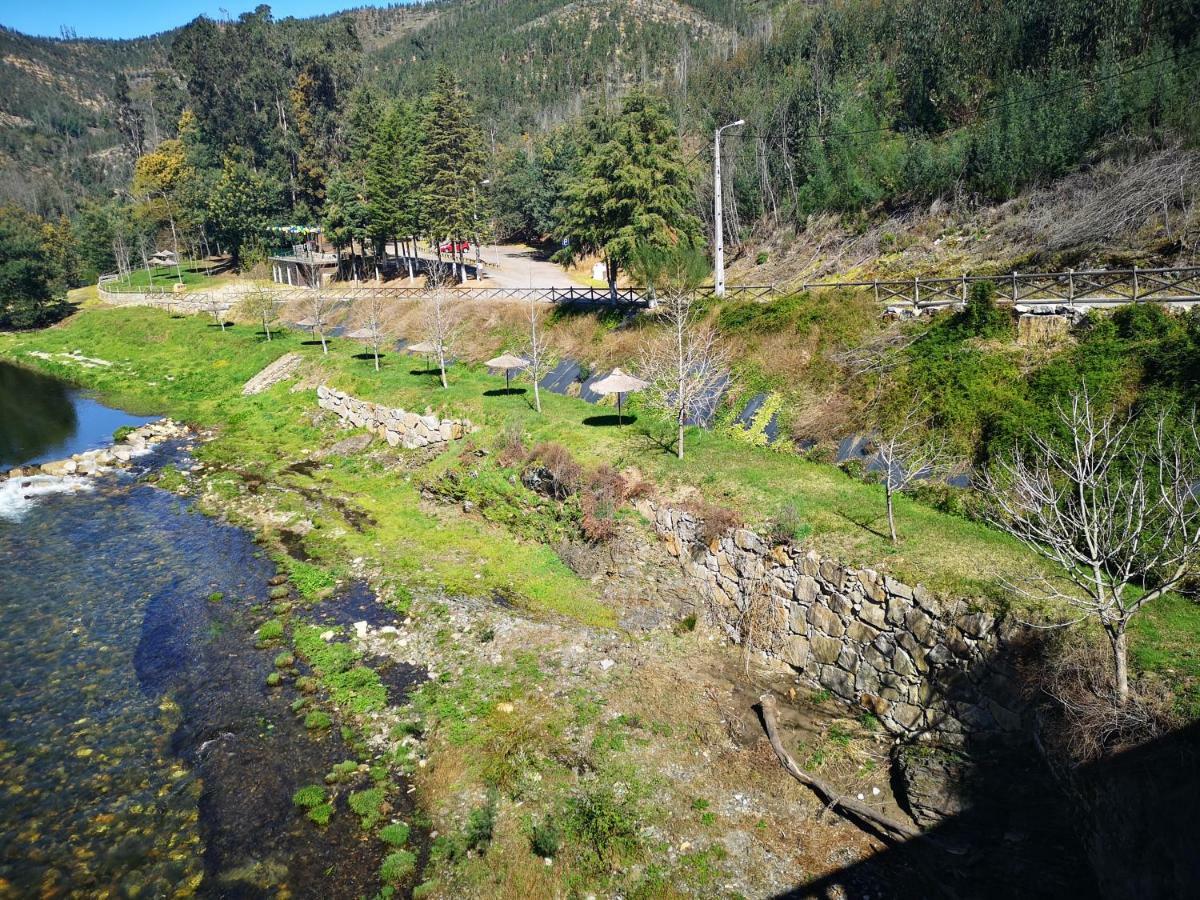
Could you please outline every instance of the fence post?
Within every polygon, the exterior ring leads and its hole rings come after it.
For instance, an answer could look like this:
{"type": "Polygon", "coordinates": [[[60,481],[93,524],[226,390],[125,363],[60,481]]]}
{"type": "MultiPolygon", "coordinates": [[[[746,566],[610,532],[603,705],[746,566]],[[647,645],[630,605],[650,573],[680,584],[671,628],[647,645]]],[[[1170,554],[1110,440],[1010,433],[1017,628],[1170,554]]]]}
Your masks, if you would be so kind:
{"type": "Polygon", "coordinates": [[[1139,287],[1138,268],[1135,263],[1133,267],[1133,302],[1136,303],[1139,301],[1139,287]]]}
{"type": "Polygon", "coordinates": [[[919,279],[914,276],[914,308],[919,309],[920,300],[919,289],[919,279]]]}
{"type": "Polygon", "coordinates": [[[1068,269],[1069,286],[1068,295],[1069,306],[1073,308],[1075,291],[1074,280],[1074,269],[1068,269]]]}
{"type": "Polygon", "coordinates": [[[967,276],[964,270],[962,274],[961,287],[961,300],[964,306],[967,304],[967,276]]]}
{"type": "Polygon", "coordinates": [[[877,278],[873,280],[874,298],[877,305],[879,302],[879,295],[878,280],[877,278]]]}
{"type": "Polygon", "coordinates": [[[1017,273],[1015,269],[1012,273],[1012,302],[1015,308],[1017,301],[1017,273]]]}

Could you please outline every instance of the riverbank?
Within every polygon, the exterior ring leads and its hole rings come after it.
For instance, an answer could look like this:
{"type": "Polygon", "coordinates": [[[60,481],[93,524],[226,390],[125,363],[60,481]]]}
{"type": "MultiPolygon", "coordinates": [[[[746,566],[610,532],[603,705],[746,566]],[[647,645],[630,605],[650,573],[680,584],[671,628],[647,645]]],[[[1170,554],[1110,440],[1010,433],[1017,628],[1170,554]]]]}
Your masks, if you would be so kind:
{"type": "MultiPolygon", "coordinates": [[[[711,434],[695,439],[682,466],[655,444],[653,422],[621,430],[586,424],[596,409],[571,398],[543,395],[543,417],[481,370],[456,366],[446,393],[411,359],[389,355],[379,377],[348,342],[336,342],[328,358],[297,334],[266,342],[244,325],[229,330],[148,310],[90,311],[57,328],[31,335],[0,336],[0,352],[88,385],[124,402],[215,429],[214,440],[197,449],[196,471],[163,471],[160,485],[196,497],[202,508],[247,526],[281,559],[302,597],[341,579],[365,578],[403,619],[393,632],[374,625],[346,630],[356,646],[397,662],[428,666],[432,678],[396,720],[379,708],[358,710],[364,743],[387,731],[408,748],[405,760],[435,835],[423,874],[430,895],[547,896],[563,891],[663,895],[726,892],[762,897],[864,865],[882,846],[840,820],[813,820],[821,805],[782,774],[758,738],[753,691],[772,687],[798,711],[790,738],[809,764],[836,779],[843,789],[890,802],[888,740],[873,722],[744,659],[698,618],[667,607],[654,628],[630,635],[615,627],[629,617],[605,586],[635,576],[613,564],[581,576],[545,542],[484,517],[473,499],[449,505],[426,490],[431,481],[458,469],[482,486],[492,470],[482,462],[515,430],[530,444],[558,440],[588,466],[636,467],[668,497],[716,502],[742,510],[752,525],[785,498],[797,502],[816,546],[981,602],[997,602],[988,569],[1012,571],[1029,560],[984,528],[907,502],[900,509],[902,531],[914,537],[897,551],[854,521],[879,504],[878,492],[835,471],[711,434]],[[482,429],[468,445],[436,456],[365,441],[317,407],[315,389],[321,383],[390,406],[468,418],[482,429]],[[304,362],[291,380],[246,398],[241,385],[285,351],[303,354],[304,362]],[[111,364],[87,369],[57,354],[76,345],[111,364]]],[[[280,649],[301,658],[319,649],[298,606],[267,630],[280,649]]],[[[627,543],[657,545],[648,523],[630,515],[619,521],[627,543]]],[[[331,671],[317,687],[332,696],[346,670],[331,671]]],[[[880,870],[871,875],[902,883],[905,874],[880,870]]]]}

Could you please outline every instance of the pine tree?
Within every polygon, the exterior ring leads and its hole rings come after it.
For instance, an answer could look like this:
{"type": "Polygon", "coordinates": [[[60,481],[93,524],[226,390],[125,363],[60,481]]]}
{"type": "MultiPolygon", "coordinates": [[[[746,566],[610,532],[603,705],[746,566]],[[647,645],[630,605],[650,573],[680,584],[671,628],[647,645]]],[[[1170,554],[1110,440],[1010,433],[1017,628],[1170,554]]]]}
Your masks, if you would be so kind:
{"type": "Polygon", "coordinates": [[[423,212],[421,143],[420,124],[413,109],[403,102],[398,102],[387,109],[379,122],[367,153],[365,176],[369,230],[377,245],[385,244],[390,239],[398,242],[419,231],[423,212]]]}
{"type": "MultiPolygon", "coordinates": [[[[481,134],[474,124],[472,111],[466,94],[451,73],[443,68],[438,71],[436,88],[430,97],[426,118],[427,135],[425,161],[428,225],[436,239],[447,238],[455,245],[473,235],[478,228],[480,196],[479,184],[485,177],[485,156],[481,134]]],[[[459,265],[465,281],[464,257],[461,251],[455,251],[459,265]]]]}
{"type": "Polygon", "coordinates": [[[588,121],[577,173],[568,183],[561,212],[563,236],[571,242],[557,257],[564,262],[586,253],[601,253],[605,259],[610,290],[615,292],[618,271],[627,265],[638,245],[665,248],[694,245],[700,235],[700,223],[691,210],[694,200],[676,131],[663,101],[640,92],[628,95],[615,122],[599,111],[588,121]]]}

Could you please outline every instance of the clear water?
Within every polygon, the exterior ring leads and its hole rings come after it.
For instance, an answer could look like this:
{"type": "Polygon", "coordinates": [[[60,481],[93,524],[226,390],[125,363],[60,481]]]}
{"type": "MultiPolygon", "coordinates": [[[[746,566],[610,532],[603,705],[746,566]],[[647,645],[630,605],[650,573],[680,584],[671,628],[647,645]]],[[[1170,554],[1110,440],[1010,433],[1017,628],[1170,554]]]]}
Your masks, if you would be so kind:
{"type": "MultiPolygon", "coordinates": [[[[201,897],[354,897],[374,895],[382,847],[364,836],[342,797],[330,826],[320,830],[294,810],[290,797],[300,786],[320,782],[333,765],[352,756],[335,731],[315,737],[288,708],[297,695],[291,687],[271,689],[265,683],[279,648],[257,649],[252,632],[268,615],[268,580],[276,571],[246,533],[200,514],[187,502],[123,473],[94,480],[91,491],[40,497],[16,520],[0,520],[0,896],[173,896],[194,888],[201,897]]],[[[387,615],[360,586],[330,601],[332,614],[387,615]]],[[[142,463],[187,462],[182,448],[165,445],[142,463]]],[[[405,673],[406,681],[388,685],[395,692],[406,690],[418,673],[405,673]]]]}
{"type": "Polygon", "coordinates": [[[62,459],[83,451],[97,448],[111,442],[113,432],[122,425],[139,425],[153,420],[109,407],[57,379],[0,360],[0,470],[17,465],[33,464],[62,459]]]}

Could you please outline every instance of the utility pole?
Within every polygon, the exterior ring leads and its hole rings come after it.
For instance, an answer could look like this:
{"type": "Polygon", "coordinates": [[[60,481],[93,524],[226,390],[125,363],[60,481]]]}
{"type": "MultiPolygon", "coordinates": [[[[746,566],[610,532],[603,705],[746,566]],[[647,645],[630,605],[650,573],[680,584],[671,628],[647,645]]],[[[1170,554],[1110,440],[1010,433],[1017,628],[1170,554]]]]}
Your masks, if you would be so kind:
{"type": "Polygon", "coordinates": [[[744,120],[740,119],[732,123],[716,128],[714,136],[714,239],[715,243],[714,258],[714,293],[717,298],[725,297],[723,218],[722,199],[720,138],[723,131],[731,128],[738,127],[745,124],[744,120]]]}

